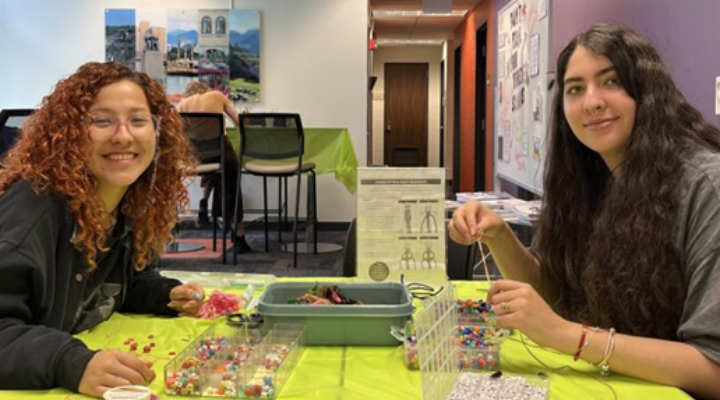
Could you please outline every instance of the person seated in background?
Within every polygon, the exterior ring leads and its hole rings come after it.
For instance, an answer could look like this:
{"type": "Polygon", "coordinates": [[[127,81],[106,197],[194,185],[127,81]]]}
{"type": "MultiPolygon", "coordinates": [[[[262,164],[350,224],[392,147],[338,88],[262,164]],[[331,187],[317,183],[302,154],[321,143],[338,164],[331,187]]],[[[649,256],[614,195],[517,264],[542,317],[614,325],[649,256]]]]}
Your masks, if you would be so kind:
{"type": "Polygon", "coordinates": [[[557,63],[558,88],[553,103],[547,160],[545,166],[543,207],[531,252],[524,248],[500,216],[481,203],[471,203],[456,210],[449,226],[450,236],[457,242],[467,244],[478,239],[487,244],[505,279],[492,285],[488,295],[500,327],[519,329],[538,344],[595,363],[605,374],[611,370],[637,378],[678,387],[702,398],[720,399],[720,157],[720,130],[706,121],[677,88],[657,51],[645,38],[629,28],[612,25],[597,25],[575,37],[559,56],[557,63]]]}
{"type": "Polygon", "coordinates": [[[72,391],[99,397],[108,389],[123,385],[146,384],[156,378],[150,363],[118,350],[92,350],[71,335],[91,328],[108,319],[115,311],[172,316],[195,316],[205,295],[201,286],[162,277],[153,267],[171,239],[178,204],[187,203],[187,191],[183,184],[187,166],[195,165],[180,117],[166,98],[163,87],[145,74],[132,71],[120,64],[91,62],[82,66],[72,75],[58,83],[52,93],[44,98],[40,107],[23,125],[23,135],[7,154],[0,172],[0,360],[0,389],[47,389],[59,386],[72,391]]]}
{"type": "MultiPolygon", "coordinates": [[[[177,106],[178,111],[185,112],[217,113],[226,115],[237,125],[239,120],[238,112],[227,97],[220,92],[211,89],[206,83],[195,81],[188,84],[182,98],[177,106]]],[[[239,162],[230,142],[225,136],[225,197],[227,217],[228,221],[222,221],[226,224],[233,220],[234,212],[235,196],[237,185],[239,162]]],[[[199,208],[199,218],[201,223],[207,223],[209,219],[207,214],[208,210],[208,199],[212,191],[216,190],[213,200],[212,215],[214,219],[221,214],[221,198],[219,194],[220,182],[220,176],[202,176],[201,185],[203,189],[203,196],[199,208]]],[[[240,215],[238,215],[238,223],[235,229],[235,238],[234,251],[239,254],[250,252],[251,248],[246,240],[242,211],[242,206],[240,206],[240,215]]],[[[219,158],[204,160],[202,162],[220,162],[219,158]]]]}

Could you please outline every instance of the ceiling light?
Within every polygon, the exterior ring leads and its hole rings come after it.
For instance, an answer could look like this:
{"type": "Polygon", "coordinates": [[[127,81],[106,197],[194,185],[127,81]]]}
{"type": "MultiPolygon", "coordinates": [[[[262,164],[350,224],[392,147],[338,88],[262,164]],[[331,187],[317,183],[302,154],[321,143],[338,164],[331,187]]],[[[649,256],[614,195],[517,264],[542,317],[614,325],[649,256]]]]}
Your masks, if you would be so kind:
{"type": "Polygon", "coordinates": [[[442,45],[445,41],[441,39],[377,39],[376,42],[378,46],[397,46],[420,45],[442,45]]]}
{"type": "Polygon", "coordinates": [[[376,18],[387,18],[410,17],[416,18],[419,17],[461,17],[465,16],[466,12],[465,10],[457,10],[450,13],[425,13],[421,11],[373,11],[372,15],[376,18]]]}

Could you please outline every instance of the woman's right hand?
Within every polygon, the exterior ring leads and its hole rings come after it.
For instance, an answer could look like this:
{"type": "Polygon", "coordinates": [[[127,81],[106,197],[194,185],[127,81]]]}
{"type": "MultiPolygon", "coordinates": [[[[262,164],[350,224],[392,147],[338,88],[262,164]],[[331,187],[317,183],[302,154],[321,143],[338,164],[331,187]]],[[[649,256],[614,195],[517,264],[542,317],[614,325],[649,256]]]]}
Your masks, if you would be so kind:
{"type": "Polygon", "coordinates": [[[98,351],[91,359],[87,365],[80,382],[79,388],[79,392],[88,395],[98,397],[102,397],[104,392],[114,387],[126,385],[146,385],[154,380],[156,375],[154,371],[151,369],[152,363],[146,362],[136,356],[125,353],[119,350],[98,351]]]}
{"type": "Polygon", "coordinates": [[[453,217],[448,226],[450,237],[456,242],[460,244],[468,245],[479,238],[484,242],[497,236],[499,232],[506,228],[506,223],[498,214],[485,205],[476,201],[472,200],[455,210],[453,217]]]}

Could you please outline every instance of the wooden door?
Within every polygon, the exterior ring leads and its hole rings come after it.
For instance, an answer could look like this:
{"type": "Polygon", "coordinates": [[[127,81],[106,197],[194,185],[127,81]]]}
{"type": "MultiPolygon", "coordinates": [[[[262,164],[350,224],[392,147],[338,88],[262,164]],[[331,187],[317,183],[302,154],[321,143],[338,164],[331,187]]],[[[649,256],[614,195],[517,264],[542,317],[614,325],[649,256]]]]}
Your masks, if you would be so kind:
{"type": "Polygon", "coordinates": [[[390,166],[427,166],[428,140],[428,63],[386,63],[384,72],[385,82],[384,137],[384,163],[390,166]]]}

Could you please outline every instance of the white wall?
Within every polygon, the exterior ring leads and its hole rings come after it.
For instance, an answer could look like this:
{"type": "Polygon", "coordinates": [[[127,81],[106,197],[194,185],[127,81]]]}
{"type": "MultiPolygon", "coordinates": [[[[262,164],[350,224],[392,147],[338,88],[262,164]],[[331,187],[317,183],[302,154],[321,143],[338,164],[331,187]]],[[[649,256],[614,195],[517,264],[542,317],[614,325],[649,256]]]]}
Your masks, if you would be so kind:
{"type": "MultiPolygon", "coordinates": [[[[360,164],[365,165],[367,141],[367,0],[66,0],[60,1],[24,0],[20,1],[0,1],[0,108],[35,107],[50,92],[56,81],[72,73],[86,61],[104,61],[104,9],[109,8],[235,8],[261,10],[261,103],[253,105],[250,109],[300,112],[304,125],[311,127],[347,127],[352,137],[360,164]]],[[[351,220],[356,214],[356,200],[329,174],[318,177],[319,219],[326,222],[343,222],[351,220]]],[[[262,204],[261,181],[248,179],[243,185],[246,208],[260,208],[262,204]]],[[[277,185],[273,182],[270,186],[270,195],[275,196],[277,185]]],[[[197,206],[196,196],[200,193],[194,192],[193,208],[197,206]]]]}
{"type": "Polygon", "coordinates": [[[380,46],[374,51],[373,60],[373,72],[378,78],[373,91],[372,113],[373,117],[372,129],[373,143],[372,156],[373,164],[384,164],[384,132],[383,128],[384,120],[384,75],[385,63],[429,63],[428,122],[428,167],[438,167],[440,158],[440,66],[443,56],[443,46],[413,45],[415,46],[380,46]]]}

